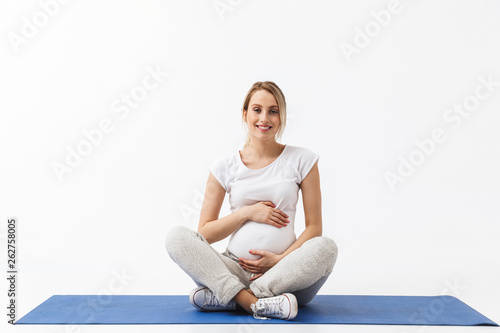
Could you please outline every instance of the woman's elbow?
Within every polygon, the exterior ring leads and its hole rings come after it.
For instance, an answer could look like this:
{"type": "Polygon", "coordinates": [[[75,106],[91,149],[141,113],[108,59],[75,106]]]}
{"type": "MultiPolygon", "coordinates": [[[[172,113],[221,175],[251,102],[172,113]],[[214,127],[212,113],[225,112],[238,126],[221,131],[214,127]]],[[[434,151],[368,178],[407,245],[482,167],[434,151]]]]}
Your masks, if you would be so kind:
{"type": "Polygon", "coordinates": [[[308,224],[306,228],[310,230],[314,237],[322,236],[322,226],[319,222],[319,224],[313,223],[315,224],[308,224]]]}
{"type": "Polygon", "coordinates": [[[211,235],[207,231],[204,227],[199,227],[198,229],[198,233],[210,244],[214,243],[215,241],[211,235]]]}

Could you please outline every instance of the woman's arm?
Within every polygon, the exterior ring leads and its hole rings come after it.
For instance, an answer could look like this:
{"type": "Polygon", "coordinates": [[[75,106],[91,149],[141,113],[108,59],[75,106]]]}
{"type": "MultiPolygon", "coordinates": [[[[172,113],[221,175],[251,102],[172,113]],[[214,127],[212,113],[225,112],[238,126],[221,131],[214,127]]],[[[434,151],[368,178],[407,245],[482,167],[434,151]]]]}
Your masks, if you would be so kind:
{"type": "Polygon", "coordinates": [[[224,239],[236,230],[248,219],[246,206],[226,216],[219,219],[220,210],[226,193],[224,189],[213,175],[210,173],[207,181],[202,209],[201,210],[198,231],[210,244],[224,239]]]}
{"type": "Polygon", "coordinates": [[[284,253],[280,255],[280,260],[293,251],[301,246],[306,241],[315,237],[322,235],[322,205],[321,198],[320,181],[318,164],[317,161],[308,174],[301,183],[301,188],[305,219],[305,229],[298,238],[284,253]]]}

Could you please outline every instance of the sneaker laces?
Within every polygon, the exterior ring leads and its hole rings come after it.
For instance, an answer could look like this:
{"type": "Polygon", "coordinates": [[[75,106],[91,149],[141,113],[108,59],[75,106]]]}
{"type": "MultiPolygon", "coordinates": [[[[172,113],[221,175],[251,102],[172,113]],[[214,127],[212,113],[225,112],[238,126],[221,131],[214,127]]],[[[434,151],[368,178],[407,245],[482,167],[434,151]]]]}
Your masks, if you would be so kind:
{"type": "Polygon", "coordinates": [[[278,315],[282,315],[282,310],[280,306],[281,304],[279,297],[272,297],[268,298],[260,299],[256,304],[251,304],[251,308],[253,312],[254,319],[263,319],[261,320],[271,319],[264,316],[260,316],[259,313],[261,313],[269,316],[278,315]]]}

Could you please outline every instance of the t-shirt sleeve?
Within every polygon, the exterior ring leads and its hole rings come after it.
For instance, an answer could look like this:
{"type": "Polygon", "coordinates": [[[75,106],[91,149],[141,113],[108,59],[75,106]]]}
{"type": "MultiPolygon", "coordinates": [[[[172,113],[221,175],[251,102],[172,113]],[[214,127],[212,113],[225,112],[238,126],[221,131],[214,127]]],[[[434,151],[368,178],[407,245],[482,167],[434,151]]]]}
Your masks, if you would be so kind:
{"type": "Polygon", "coordinates": [[[314,165],[319,159],[320,156],[309,149],[306,148],[305,147],[299,156],[298,172],[299,174],[298,176],[299,184],[305,179],[314,165]]]}
{"type": "Polygon", "coordinates": [[[227,193],[227,174],[226,172],[227,168],[226,164],[225,159],[221,158],[211,163],[208,168],[209,170],[214,176],[224,189],[227,193]]]}

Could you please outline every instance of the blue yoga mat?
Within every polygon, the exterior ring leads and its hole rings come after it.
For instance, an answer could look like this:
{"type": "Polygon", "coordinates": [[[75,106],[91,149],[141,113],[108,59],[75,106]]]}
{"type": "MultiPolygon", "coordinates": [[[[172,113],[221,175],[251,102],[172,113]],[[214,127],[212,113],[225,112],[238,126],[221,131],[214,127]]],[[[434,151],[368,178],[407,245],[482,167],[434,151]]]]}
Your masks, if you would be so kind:
{"type": "Polygon", "coordinates": [[[308,304],[300,307],[296,318],[292,321],[276,319],[266,320],[255,319],[244,311],[200,312],[190,304],[188,296],[167,295],[54,295],[17,321],[16,324],[344,324],[427,325],[448,325],[461,326],[484,325],[498,326],[497,324],[453,296],[374,296],[352,295],[318,295],[308,304]]]}

